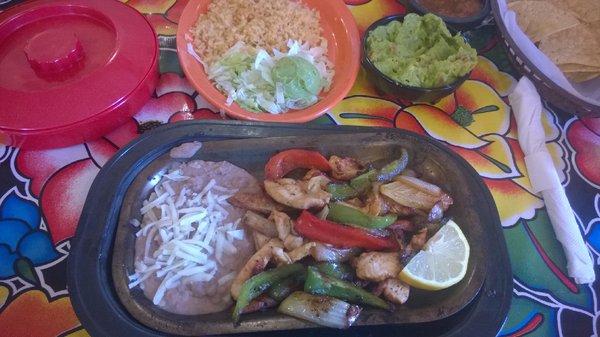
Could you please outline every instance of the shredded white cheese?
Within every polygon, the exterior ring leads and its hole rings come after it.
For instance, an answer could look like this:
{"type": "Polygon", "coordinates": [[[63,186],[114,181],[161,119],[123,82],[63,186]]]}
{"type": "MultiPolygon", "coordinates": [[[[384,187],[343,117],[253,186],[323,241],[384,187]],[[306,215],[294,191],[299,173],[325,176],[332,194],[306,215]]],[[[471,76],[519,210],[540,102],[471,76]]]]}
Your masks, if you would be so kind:
{"type": "Polygon", "coordinates": [[[132,219],[131,218],[130,223],[133,227],[140,227],[141,224],[139,220],[137,219],[132,219]]]}
{"type": "Polygon", "coordinates": [[[150,211],[151,209],[156,207],[165,201],[169,196],[169,194],[168,193],[164,193],[155,199],[144,206],[143,206],[141,210],[141,214],[144,214],[150,211]]]}
{"type": "Polygon", "coordinates": [[[181,171],[179,170],[175,170],[173,171],[168,173],[163,176],[164,177],[170,180],[175,181],[183,181],[189,179],[189,177],[185,176],[183,176],[181,171]]]}
{"type": "MultiPolygon", "coordinates": [[[[238,253],[234,241],[245,239],[244,229],[238,229],[239,221],[224,223],[228,215],[228,205],[227,199],[237,191],[216,185],[215,179],[210,180],[198,194],[185,187],[177,192],[177,184],[171,184],[189,179],[178,170],[163,175],[161,182],[154,187],[154,191],[148,201],[144,202],[141,211],[144,221],[133,220],[129,223],[138,228],[136,237],[145,236],[144,259],[135,263],[135,273],[129,277],[129,288],[135,287],[153,275],[162,279],[153,299],[154,304],[160,304],[167,290],[175,287],[184,279],[191,281],[211,281],[215,276],[217,264],[222,265],[223,257],[238,253]]],[[[235,276],[235,271],[222,277],[217,281],[220,286],[232,281],[235,276]]]]}

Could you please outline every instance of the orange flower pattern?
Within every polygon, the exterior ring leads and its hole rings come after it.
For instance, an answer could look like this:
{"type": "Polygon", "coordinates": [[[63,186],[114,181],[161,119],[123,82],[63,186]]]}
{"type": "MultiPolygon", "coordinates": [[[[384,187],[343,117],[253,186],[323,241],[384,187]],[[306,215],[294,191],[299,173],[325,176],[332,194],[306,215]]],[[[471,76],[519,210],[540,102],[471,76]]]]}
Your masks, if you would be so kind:
{"type": "Polygon", "coordinates": [[[21,294],[5,306],[0,317],[0,335],[5,336],[23,337],[27,336],[44,337],[53,337],[70,331],[76,328],[80,325],[76,316],[71,306],[70,300],[67,296],[63,296],[53,299],[49,299],[45,293],[39,290],[30,290],[21,294]]]}

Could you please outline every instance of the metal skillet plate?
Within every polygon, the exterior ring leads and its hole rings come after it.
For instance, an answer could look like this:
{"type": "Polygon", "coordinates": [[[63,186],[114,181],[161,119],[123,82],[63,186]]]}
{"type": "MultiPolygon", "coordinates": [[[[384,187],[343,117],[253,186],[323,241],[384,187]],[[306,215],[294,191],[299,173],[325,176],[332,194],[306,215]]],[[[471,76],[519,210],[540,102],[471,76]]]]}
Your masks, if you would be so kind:
{"type": "MultiPolygon", "coordinates": [[[[480,259],[483,255],[482,235],[487,219],[478,212],[478,195],[461,172],[455,161],[445,152],[412,136],[380,132],[371,132],[344,136],[327,135],[316,138],[309,136],[279,137],[256,139],[210,141],[202,143],[202,147],[193,158],[211,161],[228,161],[247,170],[257,178],[262,180],[264,166],[270,156],[279,151],[290,148],[315,149],[328,156],[333,154],[358,158],[369,163],[382,164],[400,156],[401,148],[409,150],[410,166],[428,175],[456,200],[448,213],[460,225],[471,245],[471,255],[466,276],[459,284],[443,291],[433,292],[411,290],[409,302],[391,313],[366,307],[355,325],[400,324],[429,322],[445,318],[459,311],[477,295],[485,277],[485,266],[480,259]]],[[[230,310],[208,315],[188,316],[171,314],[153,305],[143,294],[139,288],[128,289],[128,275],[133,274],[135,232],[139,229],[128,224],[131,218],[139,219],[143,200],[147,198],[160,177],[179,160],[173,160],[167,151],[140,172],[127,190],[120,211],[112,263],[113,277],[116,291],[122,303],[133,317],[145,325],[165,333],[189,335],[212,334],[304,328],[315,326],[309,323],[278,314],[274,310],[244,316],[240,327],[234,327],[231,322],[230,310]]]]}
{"type": "MultiPolygon", "coordinates": [[[[160,327],[153,329],[134,318],[121,301],[117,293],[112,271],[113,251],[121,208],[127,191],[140,172],[178,144],[195,140],[205,141],[278,137],[291,135],[308,136],[318,139],[324,135],[336,135],[348,139],[366,133],[390,134],[389,139],[404,139],[413,142],[422,142],[427,151],[433,153],[445,152],[448,160],[466,182],[477,201],[475,209],[481,220],[482,232],[480,246],[485,248],[477,258],[487,271],[482,289],[471,303],[454,315],[427,323],[354,326],[347,330],[320,328],[293,330],[287,326],[278,326],[276,331],[237,334],[242,336],[297,337],[421,336],[495,336],[501,328],[509,309],[512,296],[512,272],[498,214],[490,193],[477,173],[467,162],[438,142],[403,130],[344,126],[304,126],[289,124],[252,123],[235,121],[188,121],[165,125],[142,135],[115,154],[111,160],[105,164],[92,184],[82,212],[76,234],[72,240],[67,272],[69,293],[73,307],[84,327],[93,336],[128,336],[155,337],[168,335],[160,327]]],[[[359,148],[366,148],[368,153],[370,144],[360,144],[359,148]]]]}

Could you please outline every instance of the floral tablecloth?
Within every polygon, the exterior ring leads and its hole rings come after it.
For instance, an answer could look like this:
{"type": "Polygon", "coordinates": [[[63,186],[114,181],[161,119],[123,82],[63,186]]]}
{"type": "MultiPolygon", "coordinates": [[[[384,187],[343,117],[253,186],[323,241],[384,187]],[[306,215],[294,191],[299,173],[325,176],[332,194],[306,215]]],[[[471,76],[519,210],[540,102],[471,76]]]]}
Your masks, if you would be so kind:
{"type": "MultiPolygon", "coordinates": [[[[479,51],[479,63],[469,79],[455,93],[434,105],[415,104],[380,97],[361,72],[356,83],[346,98],[330,112],[314,123],[393,127],[407,129],[438,139],[465,158],[480,174],[492,193],[499,211],[512,263],[514,283],[512,307],[500,336],[589,336],[598,334],[598,281],[592,285],[577,285],[566,274],[565,257],[554,235],[542,199],[532,192],[507,97],[519,77],[510,66],[496,34],[495,26],[485,26],[467,34],[479,51]]],[[[145,14],[154,26],[161,42],[161,77],[154,98],[126,124],[99,140],[66,148],[37,151],[29,151],[0,145],[0,336],[88,336],[72,309],[66,285],[66,259],[88,189],[101,167],[117,150],[142,132],[147,126],[187,119],[219,119],[219,114],[197,94],[184,78],[178,64],[174,41],[178,19],[188,0],[128,0],[128,4],[145,14]]],[[[544,118],[547,143],[589,249],[595,260],[600,256],[600,119],[582,120],[546,104],[544,118]]],[[[361,32],[373,21],[385,15],[405,11],[395,0],[346,0],[361,32]]]]}

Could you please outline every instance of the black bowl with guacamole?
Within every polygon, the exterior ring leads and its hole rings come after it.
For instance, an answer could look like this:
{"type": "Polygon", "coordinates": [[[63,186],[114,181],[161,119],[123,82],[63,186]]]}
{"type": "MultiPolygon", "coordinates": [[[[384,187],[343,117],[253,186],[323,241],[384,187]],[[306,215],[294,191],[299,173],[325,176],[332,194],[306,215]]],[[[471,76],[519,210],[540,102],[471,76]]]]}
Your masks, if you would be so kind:
{"type": "Polygon", "coordinates": [[[363,37],[362,64],[366,71],[369,79],[379,90],[392,96],[418,102],[434,102],[454,92],[468,77],[478,60],[476,50],[471,47],[463,37],[454,30],[447,27],[440,18],[432,14],[422,16],[413,13],[405,15],[392,15],[379,20],[372,24],[365,32],[363,37]]]}
{"type": "Polygon", "coordinates": [[[410,11],[423,15],[427,13],[432,13],[442,18],[442,20],[456,29],[461,30],[470,30],[475,28],[481,24],[490,14],[491,9],[490,0],[404,0],[410,11]]]}

